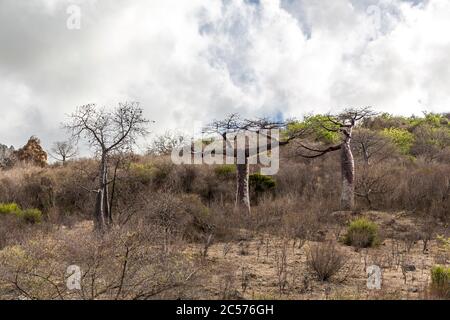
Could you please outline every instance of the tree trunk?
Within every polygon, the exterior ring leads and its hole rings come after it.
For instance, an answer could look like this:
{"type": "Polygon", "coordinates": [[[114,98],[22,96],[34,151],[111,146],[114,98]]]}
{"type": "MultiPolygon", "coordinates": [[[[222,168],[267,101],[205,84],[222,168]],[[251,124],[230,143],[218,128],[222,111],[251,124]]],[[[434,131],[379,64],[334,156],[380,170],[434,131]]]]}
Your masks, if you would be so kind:
{"type": "Polygon", "coordinates": [[[97,192],[96,199],[94,215],[94,226],[96,230],[101,231],[105,228],[105,224],[102,207],[104,202],[103,199],[103,192],[100,188],[97,192]]]}
{"type": "Polygon", "coordinates": [[[117,174],[118,169],[119,165],[119,161],[117,161],[116,164],[114,171],[112,182],[111,192],[109,202],[109,218],[110,216],[109,223],[112,224],[113,222],[113,213],[112,211],[114,198],[115,194],[115,190],[117,174]]]}
{"type": "Polygon", "coordinates": [[[246,159],[245,164],[237,164],[237,181],[236,202],[235,204],[238,209],[244,210],[248,213],[250,213],[250,209],[249,186],[249,166],[248,159],[246,159]]]}
{"type": "Polygon", "coordinates": [[[99,183],[99,188],[97,192],[96,202],[95,209],[94,217],[95,217],[94,221],[96,229],[101,231],[105,229],[108,223],[108,216],[109,212],[108,207],[109,209],[107,186],[107,167],[106,156],[102,155],[100,166],[99,183]]]}
{"type": "Polygon", "coordinates": [[[364,162],[367,167],[370,163],[370,158],[369,153],[366,146],[363,143],[362,146],[363,152],[364,162]]]}
{"type": "Polygon", "coordinates": [[[342,180],[341,203],[341,210],[352,210],[354,206],[354,196],[355,191],[354,178],[354,160],[350,145],[351,139],[351,130],[341,147],[341,166],[342,180]]]}
{"type": "Polygon", "coordinates": [[[110,197],[109,193],[108,176],[108,172],[107,167],[105,171],[104,186],[104,211],[105,221],[107,225],[109,225],[113,222],[112,221],[110,206],[110,197]]]}

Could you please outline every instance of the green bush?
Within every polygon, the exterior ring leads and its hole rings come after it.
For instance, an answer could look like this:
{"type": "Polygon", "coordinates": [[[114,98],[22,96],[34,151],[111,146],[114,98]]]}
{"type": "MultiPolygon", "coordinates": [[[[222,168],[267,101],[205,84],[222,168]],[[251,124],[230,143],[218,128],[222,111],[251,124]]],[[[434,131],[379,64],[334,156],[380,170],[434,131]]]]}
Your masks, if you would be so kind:
{"type": "Polygon", "coordinates": [[[33,224],[40,223],[42,220],[42,213],[40,210],[36,209],[26,209],[28,210],[24,210],[19,213],[18,216],[19,217],[25,221],[25,222],[33,224]]]}
{"type": "Polygon", "coordinates": [[[16,213],[21,211],[20,206],[15,203],[0,203],[0,214],[16,214],[16,213]]]}
{"type": "Polygon", "coordinates": [[[158,162],[152,163],[144,163],[146,164],[138,163],[132,163],[130,166],[131,171],[134,175],[142,183],[146,184],[153,183],[156,185],[161,185],[167,178],[171,172],[173,168],[172,163],[158,162]]]}
{"type": "Polygon", "coordinates": [[[376,245],[378,241],[378,228],[377,224],[365,218],[359,218],[354,220],[349,224],[346,235],[344,237],[344,244],[354,246],[360,248],[364,248],[371,247],[376,245]]]}
{"type": "Polygon", "coordinates": [[[450,267],[446,267],[438,265],[431,268],[431,279],[432,283],[431,284],[433,293],[440,297],[445,298],[450,298],[450,267]]]}
{"type": "Polygon", "coordinates": [[[267,176],[256,173],[249,176],[249,179],[250,185],[254,190],[257,193],[261,193],[275,188],[276,184],[272,177],[267,176]]]}
{"type": "Polygon", "coordinates": [[[19,205],[15,203],[11,203],[3,204],[5,203],[0,203],[0,214],[11,214],[16,216],[17,218],[22,220],[28,223],[40,223],[42,220],[42,213],[40,210],[36,209],[32,209],[22,210],[19,205]]]}
{"type": "Polygon", "coordinates": [[[140,182],[145,184],[149,184],[152,180],[154,169],[152,165],[151,164],[131,163],[130,166],[130,171],[133,176],[140,182]]]}
{"type": "Polygon", "coordinates": [[[236,173],[236,166],[234,165],[220,165],[214,169],[215,173],[218,177],[227,178],[229,178],[235,175],[236,173]]]}

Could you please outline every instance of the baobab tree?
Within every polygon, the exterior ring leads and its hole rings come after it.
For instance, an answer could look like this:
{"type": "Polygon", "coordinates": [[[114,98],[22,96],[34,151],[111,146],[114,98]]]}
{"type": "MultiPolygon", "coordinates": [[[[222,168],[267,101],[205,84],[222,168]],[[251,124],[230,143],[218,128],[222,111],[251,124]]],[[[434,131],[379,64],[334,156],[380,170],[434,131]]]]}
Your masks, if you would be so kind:
{"type": "Polygon", "coordinates": [[[211,133],[218,134],[221,138],[222,143],[221,154],[226,157],[231,157],[236,165],[236,194],[235,207],[243,211],[250,213],[249,179],[250,166],[252,157],[258,157],[264,152],[272,152],[279,146],[285,145],[300,135],[304,131],[297,131],[293,134],[284,137],[282,141],[274,131],[285,128],[290,122],[284,122],[272,121],[267,118],[251,119],[241,119],[238,114],[232,114],[223,120],[215,121],[210,124],[205,130],[206,133],[211,133]],[[252,138],[251,132],[258,140],[253,145],[251,140],[252,138]],[[244,143],[238,143],[241,137],[244,143]],[[260,141],[262,136],[264,141],[260,141]]]}
{"type": "Polygon", "coordinates": [[[70,115],[70,120],[65,126],[75,140],[84,139],[95,151],[100,160],[99,171],[99,182],[97,190],[93,190],[96,194],[96,201],[94,213],[94,222],[97,230],[103,230],[112,223],[112,218],[110,204],[108,169],[108,161],[110,157],[116,153],[131,151],[138,138],[147,134],[146,126],[150,123],[143,115],[143,110],[137,102],[121,103],[111,111],[105,108],[98,108],[95,104],[91,104],[78,107],[74,113],[70,115]]]}
{"type": "Polygon", "coordinates": [[[51,157],[65,165],[67,161],[68,160],[74,157],[78,154],[78,150],[75,143],[73,141],[67,140],[65,141],[58,141],[54,143],[49,154],[51,157]]]}
{"type": "Polygon", "coordinates": [[[335,116],[328,115],[322,119],[314,122],[314,126],[319,129],[331,133],[340,134],[340,142],[337,144],[324,149],[319,149],[300,143],[301,148],[308,151],[308,154],[301,154],[302,157],[309,158],[316,158],[335,151],[340,150],[341,156],[341,182],[342,186],[340,203],[342,210],[352,210],[354,206],[355,188],[355,164],[351,146],[353,130],[358,122],[363,119],[376,115],[368,106],[364,108],[357,108],[347,109],[339,115],[335,116]]]}

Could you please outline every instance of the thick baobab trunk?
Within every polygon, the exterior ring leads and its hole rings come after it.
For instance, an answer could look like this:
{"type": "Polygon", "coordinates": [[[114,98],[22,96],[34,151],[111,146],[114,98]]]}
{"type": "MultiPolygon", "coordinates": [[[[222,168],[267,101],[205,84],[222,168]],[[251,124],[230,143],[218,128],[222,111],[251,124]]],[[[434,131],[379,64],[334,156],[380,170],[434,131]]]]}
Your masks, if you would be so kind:
{"type": "Polygon", "coordinates": [[[236,207],[249,213],[250,213],[250,208],[249,185],[249,164],[247,159],[245,164],[237,164],[237,180],[236,203],[236,207]]]}
{"type": "Polygon", "coordinates": [[[354,160],[352,152],[350,143],[351,139],[351,133],[347,135],[347,136],[344,142],[341,147],[341,162],[342,180],[341,203],[341,210],[352,210],[354,206],[354,194],[355,190],[354,179],[354,160]]]}

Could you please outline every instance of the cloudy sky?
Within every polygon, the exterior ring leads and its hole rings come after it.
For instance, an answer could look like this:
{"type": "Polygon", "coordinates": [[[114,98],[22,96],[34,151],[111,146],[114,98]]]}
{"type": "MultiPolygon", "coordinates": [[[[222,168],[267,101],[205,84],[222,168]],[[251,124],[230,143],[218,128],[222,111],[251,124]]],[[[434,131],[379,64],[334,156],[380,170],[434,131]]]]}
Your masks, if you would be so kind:
{"type": "Polygon", "coordinates": [[[445,0],[118,0],[0,0],[0,143],[21,147],[31,135],[39,136],[47,148],[55,140],[65,139],[61,123],[76,106],[91,103],[114,105],[120,101],[132,100],[141,102],[148,118],[157,121],[151,128],[155,133],[171,129],[188,129],[196,121],[207,121],[236,111],[247,116],[299,117],[310,112],[326,112],[349,106],[372,106],[379,110],[399,114],[419,114],[424,110],[439,112],[450,111],[450,1],[445,0]],[[81,10],[81,29],[69,29],[66,24],[73,25],[73,4],[81,10]]]}

